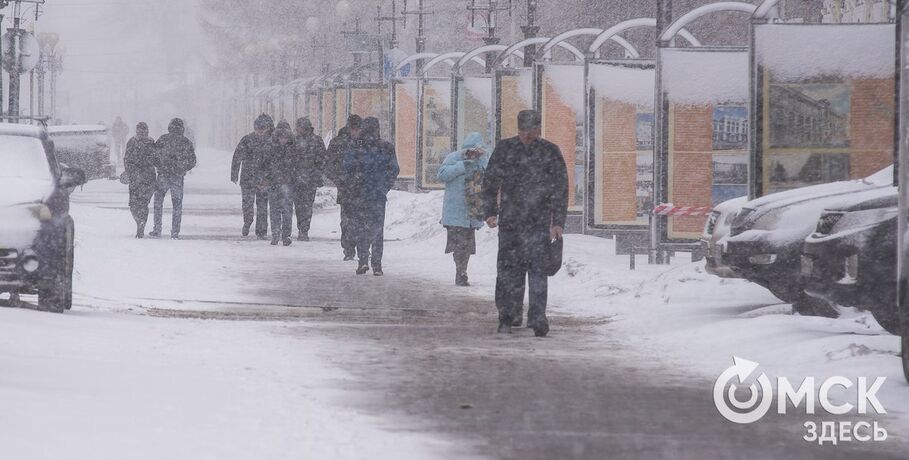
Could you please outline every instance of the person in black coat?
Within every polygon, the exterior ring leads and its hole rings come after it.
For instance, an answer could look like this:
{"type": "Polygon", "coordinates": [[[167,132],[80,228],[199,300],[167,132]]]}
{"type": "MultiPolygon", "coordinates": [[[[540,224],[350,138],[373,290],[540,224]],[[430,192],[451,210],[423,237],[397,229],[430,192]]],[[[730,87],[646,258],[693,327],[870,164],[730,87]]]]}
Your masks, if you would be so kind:
{"type": "Polygon", "coordinates": [[[268,184],[272,233],[271,245],[278,245],[279,242],[283,242],[284,246],[290,246],[292,242],[291,237],[293,213],[293,188],[300,173],[301,160],[299,151],[294,141],[293,133],[288,128],[280,127],[275,130],[271,154],[265,158],[264,165],[265,179],[268,184]]]}
{"type": "Polygon", "coordinates": [[[314,201],[317,189],[323,185],[322,178],[323,170],[326,159],[326,151],[323,139],[314,133],[313,125],[308,118],[301,118],[296,121],[296,135],[295,142],[301,156],[300,172],[295,183],[293,193],[293,203],[295,208],[298,228],[298,241],[309,241],[309,232],[311,225],[314,201]]]}
{"type": "Polygon", "coordinates": [[[154,197],[154,229],[150,236],[161,237],[162,227],[163,202],[166,194],[170,191],[173,209],[171,233],[171,239],[179,239],[182,220],[182,203],[184,191],[184,176],[195,167],[197,160],[193,144],[184,135],[184,123],[180,118],[174,118],[168,126],[168,133],[161,136],[155,144],[157,149],[158,187],[154,197]]]}
{"type": "Polygon", "coordinates": [[[529,110],[520,112],[518,119],[519,136],[499,142],[490,159],[484,178],[482,191],[487,225],[491,228],[499,227],[499,246],[497,266],[496,303],[499,314],[499,333],[511,333],[511,326],[520,326],[522,321],[525,278],[529,278],[529,292],[528,327],[533,327],[536,336],[548,335],[549,325],[545,314],[547,299],[548,280],[545,270],[548,246],[551,240],[561,238],[567,216],[568,198],[568,174],[564,158],[556,145],[541,138],[541,118],[538,112],[529,110]]]}
{"type": "Polygon", "coordinates": [[[368,270],[371,262],[374,276],[383,276],[382,260],[384,249],[384,226],[387,196],[394,184],[400,171],[393,144],[380,139],[380,126],[377,118],[369,117],[363,121],[362,132],[354,132],[357,139],[345,152],[342,163],[343,173],[342,181],[346,188],[345,203],[351,207],[355,230],[359,263],[357,274],[365,274],[368,270]]]}
{"type": "Polygon", "coordinates": [[[129,181],[129,204],[132,215],[137,225],[136,238],[144,238],[146,224],[148,219],[150,202],[155,192],[157,180],[156,163],[156,153],[155,141],[149,135],[147,123],[141,122],[136,125],[135,134],[127,143],[124,161],[125,170],[129,181]]]}
{"type": "Polygon", "coordinates": [[[260,114],[254,122],[254,131],[242,138],[235,150],[232,161],[231,176],[231,181],[241,187],[244,224],[241,232],[243,236],[248,236],[250,229],[255,221],[255,235],[262,240],[267,239],[268,227],[268,190],[265,181],[263,164],[266,158],[271,155],[274,120],[266,114],[260,114]]]}
{"type": "Polygon", "coordinates": [[[356,255],[356,247],[355,230],[353,226],[352,206],[346,203],[347,187],[344,183],[343,165],[343,158],[345,153],[352,145],[355,140],[355,133],[359,133],[362,122],[362,118],[355,114],[348,117],[347,126],[340,129],[337,136],[331,140],[328,148],[326,161],[324,166],[325,174],[337,188],[337,202],[340,208],[340,216],[341,244],[345,261],[355,260],[356,255]]]}

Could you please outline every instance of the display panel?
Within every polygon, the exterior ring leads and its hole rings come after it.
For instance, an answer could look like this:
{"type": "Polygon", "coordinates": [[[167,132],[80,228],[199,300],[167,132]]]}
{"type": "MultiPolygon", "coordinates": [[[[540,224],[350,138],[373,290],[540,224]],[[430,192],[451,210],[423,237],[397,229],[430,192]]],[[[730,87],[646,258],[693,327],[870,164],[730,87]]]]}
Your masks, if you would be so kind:
{"type": "Polygon", "coordinates": [[[380,134],[382,139],[390,140],[390,134],[388,92],[387,88],[380,86],[373,87],[352,87],[350,90],[350,113],[359,115],[364,118],[369,117],[376,117],[380,122],[380,134]]]}
{"type": "Polygon", "coordinates": [[[511,70],[498,76],[499,80],[498,101],[500,116],[498,121],[500,125],[500,139],[506,139],[517,136],[518,132],[517,125],[517,116],[521,111],[533,109],[533,78],[531,69],[521,69],[517,70],[511,70]]]}
{"type": "Polygon", "coordinates": [[[493,98],[492,77],[469,76],[457,80],[457,127],[456,146],[462,146],[467,134],[473,132],[481,133],[485,142],[489,143],[493,136],[493,98]]]}
{"type": "Polygon", "coordinates": [[[422,140],[420,152],[420,187],[426,189],[444,189],[444,184],[439,181],[437,175],[440,167],[445,158],[451,151],[452,128],[451,91],[451,82],[448,78],[444,80],[424,80],[420,86],[422,88],[420,113],[421,123],[420,136],[422,140]]]}
{"type": "Polygon", "coordinates": [[[653,149],[655,71],[653,62],[643,61],[619,61],[615,62],[591,63],[589,68],[590,98],[592,121],[590,134],[592,138],[591,166],[593,171],[588,200],[588,225],[599,228],[622,229],[639,229],[647,227],[649,215],[652,209],[654,148],[653,149]]]}
{"type": "Polygon", "coordinates": [[[417,80],[406,80],[397,82],[394,86],[395,108],[395,138],[394,142],[400,168],[399,178],[406,179],[415,179],[416,175],[417,153],[417,130],[418,108],[417,104],[418,84],[417,80]]]}
{"type": "MultiPolygon", "coordinates": [[[[666,202],[679,207],[711,207],[729,199],[748,194],[749,133],[749,67],[747,50],[736,48],[660,48],[661,103],[665,119],[660,135],[660,154],[667,174],[663,179],[666,202]]],[[[701,236],[707,216],[679,216],[668,218],[664,238],[669,241],[694,240],[701,236]]]]}
{"type": "Polygon", "coordinates": [[[322,110],[321,114],[323,123],[321,133],[322,137],[327,142],[334,137],[335,133],[334,123],[335,121],[335,91],[332,89],[322,90],[322,98],[321,102],[322,110]]]}
{"type": "Polygon", "coordinates": [[[569,173],[569,211],[582,212],[586,168],[584,160],[584,78],[584,68],[580,65],[539,64],[540,81],[539,79],[540,108],[543,119],[543,137],[559,147],[565,160],[569,173]]]}
{"type": "Polygon", "coordinates": [[[348,90],[346,85],[335,90],[335,113],[334,124],[335,132],[346,125],[348,113],[347,114],[348,100],[348,90]]]}
{"type": "Polygon", "coordinates": [[[755,112],[761,114],[760,135],[756,140],[756,165],[760,170],[755,187],[756,196],[817,184],[865,177],[891,164],[894,156],[895,70],[893,51],[895,47],[895,26],[891,24],[839,25],[759,24],[754,27],[754,57],[756,100],[755,112]]]}
{"type": "Polygon", "coordinates": [[[306,94],[308,115],[316,133],[322,133],[322,126],[320,113],[321,109],[321,104],[319,92],[306,92],[306,94]]]}

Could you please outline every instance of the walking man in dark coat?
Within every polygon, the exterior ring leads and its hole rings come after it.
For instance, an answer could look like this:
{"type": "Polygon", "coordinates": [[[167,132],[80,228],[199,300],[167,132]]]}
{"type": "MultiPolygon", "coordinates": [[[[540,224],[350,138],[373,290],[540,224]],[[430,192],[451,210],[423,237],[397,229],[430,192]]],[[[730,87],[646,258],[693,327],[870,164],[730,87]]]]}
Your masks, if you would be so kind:
{"type": "Polygon", "coordinates": [[[290,246],[292,242],[291,237],[293,213],[293,188],[300,173],[300,167],[301,163],[300,152],[295,144],[294,136],[290,129],[279,125],[274,133],[273,140],[274,144],[270,155],[265,158],[264,164],[265,178],[269,188],[270,215],[272,230],[272,238],[271,245],[277,245],[282,241],[284,246],[290,246]]]}
{"type": "Polygon", "coordinates": [[[132,215],[137,225],[136,238],[144,238],[146,225],[149,213],[149,205],[156,189],[157,177],[156,168],[157,154],[154,140],[149,135],[147,123],[141,122],[136,125],[136,135],[127,142],[124,163],[125,169],[129,182],[129,204],[132,215]]]}
{"type": "Polygon", "coordinates": [[[364,120],[358,138],[346,152],[343,159],[344,182],[348,188],[345,203],[351,207],[354,223],[359,265],[356,271],[358,275],[365,274],[369,269],[371,261],[374,276],[383,276],[382,262],[384,245],[384,226],[387,195],[393,186],[400,171],[394,148],[390,143],[380,139],[380,126],[377,118],[369,117],[364,120]]]}
{"type": "Polygon", "coordinates": [[[540,337],[548,335],[549,326],[546,314],[548,279],[544,268],[550,241],[562,237],[568,206],[568,176],[564,158],[556,145],[541,138],[541,116],[537,111],[527,110],[518,115],[519,136],[500,141],[490,158],[483,185],[486,222],[490,228],[499,227],[499,245],[497,266],[496,303],[499,315],[499,333],[510,333],[512,326],[520,326],[522,321],[525,278],[529,278],[529,292],[528,327],[533,328],[536,336],[540,337]]]}
{"type": "Polygon", "coordinates": [[[351,147],[359,132],[362,122],[362,118],[355,114],[348,117],[347,126],[340,129],[337,136],[331,140],[328,148],[324,174],[337,186],[337,202],[340,208],[341,245],[343,250],[345,261],[354,260],[356,256],[356,247],[355,230],[353,226],[352,205],[348,204],[347,198],[350,193],[347,186],[344,182],[344,176],[342,164],[345,152],[351,147]]]}
{"type": "Polygon", "coordinates": [[[268,229],[268,191],[265,181],[264,160],[271,155],[273,146],[272,137],[274,126],[274,120],[266,114],[260,114],[254,122],[254,132],[243,137],[235,150],[232,161],[231,178],[232,182],[239,183],[241,188],[244,223],[242,230],[242,236],[248,236],[251,227],[255,220],[255,234],[261,240],[267,239],[268,229]]]}
{"type": "Polygon", "coordinates": [[[162,227],[163,202],[166,194],[170,191],[173,209],[171,233],[171,239],[180,239],[180,234],[182,219],[182,204],[184,192],[184,176],[196,166],[197,160],[193,144],[184,135],[184,122],[179,118],[173,118],[168,127],[168,133],[161,136],[155,144],[158,151],[158,187],[154,199],[154,229],[150,236],[161,237],[162,227]]]}
{"type": "Polygon", "coordinates": [[[296,213],[299,241],[309,241],[309,232],[312,220],[314,199],[318,188],[323,185],[322,180],[323,169],[326,159],[326,151],[323,139],[314,133],[313,125],[308,118],[301,118],[296,121],[296,136],[295,143],[301,157],[300,169],[293,192],[293,202],[296,213]]]}

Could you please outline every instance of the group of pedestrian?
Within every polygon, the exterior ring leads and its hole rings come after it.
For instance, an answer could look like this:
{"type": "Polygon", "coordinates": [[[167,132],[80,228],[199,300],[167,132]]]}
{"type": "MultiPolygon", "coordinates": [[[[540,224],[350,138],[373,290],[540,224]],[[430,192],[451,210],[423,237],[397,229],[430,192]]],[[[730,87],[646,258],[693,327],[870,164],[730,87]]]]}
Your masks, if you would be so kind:
{"type": "Polygon", "coordinates": [[[331,142],[327,150],[322,138],[315,134],[311,121],[306,118],[297,119],[295,132],[283,121],[276,126],[270,116],[263,114],[254,121],[254,131],[243,137],[234,153],[231,180],[241,186],[244,217],[242,235],[247,236],[255,222],[256,237],[267,240],[268,226],[266,215],[270,215],[272,245],[291,245],[292,220],[296,213],[299,241],[308,241],[316,192],[323,183],[322,176],[326,176],[337,186],[339,203],[341,207],[341,237],[345,260],[360,260],[356,274],[365,274],[371,268],[375,276],[383,275],[382,263],[384,235],[385,206],[388,194],[397,179],[399,168],[393,146],[380,138],[380,127],[378,119],[371,117],[364,119],[354,114],[350,117],[347,124],[331,142]]]}
{"type": "Polygon", "coordinates": [[[167,133],[163,135],[156,141],[150,137],[147,123],[139,122],[136,127],[134,136],[127,142],[123,161],[125,166],[124,181],[129,183],[129,206],[137,227],[135,238],[144,238],[149,211],[149,202],[154,199],[154,217],[153,230],[148,235],[156,238],[161,236],[163,223],[163,205],[166,195],[170,192],[173,209],[171,232],[171,239],[179,239],[182,219],[182,206],[184,186],[184,176],[196,166],[197,159],[193,143],[184,135],[186,127],[182,119],[174,118],[169,124],[167,133]]]}

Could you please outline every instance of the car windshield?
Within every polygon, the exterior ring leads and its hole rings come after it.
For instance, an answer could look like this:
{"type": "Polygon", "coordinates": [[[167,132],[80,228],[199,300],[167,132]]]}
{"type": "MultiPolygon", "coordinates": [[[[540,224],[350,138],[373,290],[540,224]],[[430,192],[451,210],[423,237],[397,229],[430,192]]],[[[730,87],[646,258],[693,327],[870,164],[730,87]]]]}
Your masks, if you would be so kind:
{"type": "Polygon", "coordinates": [[[0,179],[9,178],[29,179],[47,181],[52,180],[51,170],[46,157],[42,142],[37,138],[25,136],[0,135],[0,179]]]}

